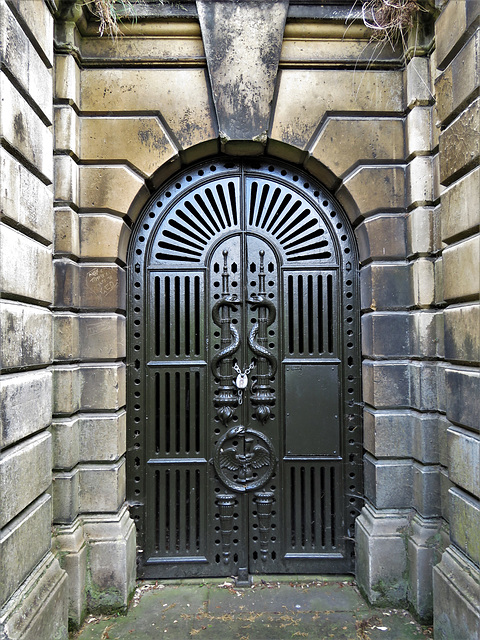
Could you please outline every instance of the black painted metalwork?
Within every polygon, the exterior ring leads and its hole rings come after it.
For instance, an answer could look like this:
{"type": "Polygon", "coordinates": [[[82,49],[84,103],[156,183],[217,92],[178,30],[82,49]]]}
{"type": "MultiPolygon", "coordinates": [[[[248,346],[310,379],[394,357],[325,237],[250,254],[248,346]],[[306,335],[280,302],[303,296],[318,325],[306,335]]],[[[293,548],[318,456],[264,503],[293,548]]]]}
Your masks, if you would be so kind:
{"type": "Polygon", "coordinates": [[[358,276],[355,244],[348,220],[331,196],[308,175],[276,162],[221,159],[189,168],[159,191],[138,219],[129,249],[128,370],[128,496],[139,535],[139,575],[151,578],[235,575],[246,581],[248,573],[320,573],[347,572],[353,570],[353,531],[362,496],[358,276]]]}

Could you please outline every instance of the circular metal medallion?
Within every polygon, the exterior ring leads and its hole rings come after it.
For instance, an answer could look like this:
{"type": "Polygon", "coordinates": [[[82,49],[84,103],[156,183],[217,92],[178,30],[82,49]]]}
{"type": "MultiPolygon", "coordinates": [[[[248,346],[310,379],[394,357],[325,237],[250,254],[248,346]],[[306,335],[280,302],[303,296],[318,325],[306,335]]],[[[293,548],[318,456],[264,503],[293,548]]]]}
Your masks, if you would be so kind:
{"type": "Polygon", "coordinates": [[[277,461],[273,445],[268,437],[259,431],[241,426],[237,426],[229,429],[217,442],[214,454],[214,464],[218,477],[227,487],[237,492],[246,492],[256,490],[265,485],[273,475],[277,461]]]}

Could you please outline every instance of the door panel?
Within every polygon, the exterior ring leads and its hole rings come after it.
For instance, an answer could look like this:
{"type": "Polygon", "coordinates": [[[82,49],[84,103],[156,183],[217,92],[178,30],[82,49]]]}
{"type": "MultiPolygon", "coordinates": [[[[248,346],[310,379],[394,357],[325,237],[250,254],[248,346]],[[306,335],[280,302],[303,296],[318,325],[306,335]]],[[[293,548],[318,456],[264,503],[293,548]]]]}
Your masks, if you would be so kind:
{"type": "Polygon", "coordinates": [[[353,526],[361,492],[361,444],[357,288],[355,245],[346,219],[329,195],[317,184],[286,167],[247,161],[202,165],[182,174],[158,193],[140,217],[130,248],[129,293],[129,430],[128,489],[131,508],[139,533],[139,574],[145,577],[246,576],[250,573],[346,572],[353,569],[353,526]]]}

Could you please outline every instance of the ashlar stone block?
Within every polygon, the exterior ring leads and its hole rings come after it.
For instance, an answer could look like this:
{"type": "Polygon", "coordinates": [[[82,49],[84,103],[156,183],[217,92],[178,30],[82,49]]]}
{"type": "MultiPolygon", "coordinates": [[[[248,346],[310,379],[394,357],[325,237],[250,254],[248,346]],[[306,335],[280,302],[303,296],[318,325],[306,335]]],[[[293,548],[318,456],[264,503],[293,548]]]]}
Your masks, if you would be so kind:
{"type": "Polygon", "coordinates": [[[80,459],[79,432],[79,418],[76,416],[72,418],[58,419],[53,420],[50,429],[52,436],[52,440],[53,468],[59,470],[61,469],[70,470],[77,464],[80,459]]]}
{"type": "Polygon", "coordinates": [[[0,138],[4,138],[8,143],[12,147],[39,171],[50,183],[53,179],[53,157],[52,153],[53,143],[52,134],[48,127],[33,110],[24,98],[13,85],[3,72],[0,72],[0,93],[2,97],[2,103],[0,109],[0,138]]]}
{"type": "Polygon", "coordinates": [[[116,609],[125,610],[135,586],[136,544],[135,525],[129,515],[127,508],[123,507],[117,514],[88,515],[84,516],[84,529],[89,548],[89,558],[87,578],[87,601],[89,610],[93,612],[110,611],[116,609]]]}
{"type": "Polygon", "coordinates": [[[116,216],[105,214],[93,214],[89,215],[83,214],[79,217],[80,258],[99,260],[104,260],[108,259],[113,260],[119,259],[126,263],[127,242],[125,241],[129,235],[127,225],[121,219],[116,216]]]}
{"type": "Polygon", "coordinates": [[[409,522],[406,512],[389,513],[384,511],[378,510],[367,504],[360,515],[356,520],[356,578],[361,589],[372,603],[376,602],[380,605],[393,603],[404,604],[406,600],[408,584],[406,579],[407,559],[405,543],[405,535],[409,522]]]}
{"type": "Polygon", "coordinates": [[[412,437],[412,457],[416,460],[426,465],[438,464],[440,460],[440,440],[442,436],[441,429],[442,429],[441,418],[438,413],[422,413],[414,411],[411,413],[413,430],[412,437]]]}
{"type": "Polygon", "coordinates": [[[434,631],[436,640],[470,640],[480,637],[480,570],[461,553],[451,546],[444,553],[441,561],[433,570],[434,616],[434,631]]]}
{"type": "Polygon", "coordinates": [[[143,112],[160,113],[183,149],[217,137],[215,117],[208,93],[208,82],[205,69],[199,68],[142,68],[138,69],[128,68],[88,69],[81,72],[81,110],[85,113],[93,115],[109,114],[114,115],[120,111],[132,113],[143,112]]]}
{"type": "Polygon", "coordinates": [[[119,215],[126,215],[134,200],[148,201],[149,193],[143,180],[130,169],[124,166],[79,166],[79,206],[84,210],[107,211],[119,215]]]}
{"type": "Polygon", "coordinates": [[[80,270],[77,263],[65,258],[53,260],[54,282],[54,305],[57,310],[79,308],[79,282],[80,270]]]}
{"type": "Polygon", "coordinates": [[[474,233],[480,229],[480,208],[471,204],[480,202],[480,167],[478,167],[443,192],[441,198],[442,203],[441,212],[441,237],[444,242],[450,242],[455,241],[465,235],[474,233]]]}
{"type": "Polygon", "coordinates": [[[435,81],[437,117],[439,121],[443,122],[462,105],[480,84],[480,32],[477,30],[444,71],[439,75],[435,81]]]}
{"type": "Polygon", "coordinates": [[[76,112],[72,106],[62,104],[55,107],[54,122],[54,132],[55,148],[57,152],[63,152],[69,154],[73,154],[76,158],[80,158],[80,121],[76,112]]]}
{"type": "Polygon", "coordinates": [[[0,532],[0,602],[4,603],[13,593],[47,552],[50,548],[51,536],[51,519],[52,513],[50,496],[45,494],[40,497],[0,532]],[[31,535],[33,530],[36,535],[31,535]]]}
{"type": "Polygon", "coordinates": [[[53,507],[52,522],[57,524],[73,523],[79,512],[79,471],[77,467],[69,471],[54,472],[52,480],[52,505],[53,507]]]}
{"type": "Polygon", "coordinates": [[[120,315],[108,314],[81,314],[79,318],[80,352],[82,360],[86,361],[95,360],[107,360],[125,358],[125,317],[120,315]]]}
{"type": "Polygon", "coordinates": [[[82,464],[79,468],[79,481],[78,494],[79,511],[83,513],[96,513],[105,512],[110,513],[118,511],[123,503],[125,498],[125,461],[123,458],[112,464],[82,464]]]}
{"type": "Polygon", "coordinates": [[[435,298],[435,283],[434,260],[425,258],[419,258],[411,263],[411,273],[413,296],[413,303],[418,308],[429,308],[434,304],[435,298]]]}
{"type": "Polygon", "coordinates": [[[457,52],[475,28],[475,22],[480,13],[480,8],[476,0],[450,0],[444,7],[442,12],[436,21],[435,26],[435,40],[437,44],[437,62],[438,68],[443,69],[457,52]]]}
{"type": "Polygon", "coordinates": [[[440,183],[447,185],[462,174],[475,167],[480,156],[480,98],[476,98],[441,134],[439,142],[440,164],[440,183]]]}
{"type": "Polygon", "coordinates": [[[65,570],[68,576],[68,616],[71,626],[79,628],[86,613],[86,582],[87,560],[87,548],[84,537],[81,521],[77,518],[72,525],[57,526],[54,539],[54,550],[58,556],[61,567],[65,570]]]}
{"type": "Polygon", "coordinates": [[[106,461],[116,461],[126,452],[126,412],[121,410],[114,414],[86,414],[80,416],[78,421],[79,431],[79,459],[83,462],[106,461]]]}
{"type": "Polygon", "coordinates": [[[412,461],[408,459],[398,460],[399,459],[376,460],[367,453],[364,458],[364,485],[366,498],[378,509],[406,509],[412,506],[413,490],[413,472],[412,461]]]}
{"type": "Polygon", "coordinates": [[[81,156],[82,160],[93,161],[111,160],[120,161],[134,167],[145,177],[152,175],[159,167],[170,160],[176,155],[177,151],[163,129],[159,120],[154,117],[129,117],[115,118],[82,118],[80,138],[81,156]]]}
{"type": "Polygon", "coordinates": [[[434,176],[434,165],[433,158],[429,156],[415,156],[407,166],[407,204],[408,208],[412,208],[420,206],[427,206],[433,203],[435,199],[434,176]]]}
{"type": "Polygon", "coordinates": [[[55,362],[69,361],[74,360],[79,358],[79,318],[77,314],[65,312],[56,312],[53,317],[53,344],[54,346],[53,355],[55,362]]]}
{"type": "Polygon", "coordinates": [[[427,57],[414,56],[409,62],[406,68],[405,78],[406,86],[406,97],[407,107],[412,108],[421,105],[429,105],[433,100],[433,96],[431,86],[429,62],[427,57]]]}
{"type": "Polygon", "coordinates": [[[110,410],[116,411],[125,405],[125,365],[122,363],[114,363],[110,364],[97,364],[85,365],[81,367],[81,405],[82,409],[99,411],[110,410]]]}
{"type": "Polygon", "coordinates": [[[334,111],[379,112],[400,115],[403,110],[403,84],[401,72],[369,71],[339,71],[335,69],[328,70],[282,69],[277,80],[278,91],[271,132],[271,138],[304,149],[308,148],[317,127],[326,113],[334,111]]]}
{"type": "Polygon", "coordinates": [[[413,498],[413,504],[416,510],[422,517],[429,518],[441,516],[440,474],[438,467],[432,466],[426,466],[415,461],[412,466],[413,498]]]}
{"type": "Polygon", "coordinates": [[[67,55],[57,54],[55,57],[55,97],[71,105],[80,106],[80,69],[73,55],[67,55]]]}
{"type": "Polygon", "coordinates": [[[52,302],[53,288],[52,258],[50,249],[15,230],[0,223],[0,288],[3,292],[40,302],[47,303],[52,302]]]}
{"type": "Polygon", "coordinates": [[[410,392],[411,406],[421,411],[434,411],[438,409],[438,397],[441,386],[441,381],[439,381],[439,369],[436,362],[419,362],[415,361],[410,363],[409,367],[410,379],[410,392]]]}
{"type": "Polygon", "coordinates": [[[447,430],[448,446],[448,469],[450,479],[456,484],[480,499],[480,437],[477,435],[457,427],[452,426],[447,430]]]}
{"type": "Polygon", "coordinates": [[[46,365],[52,361],[52,314],[44,308],[4,300],[0,302],[0,370],[46,365]]]}
{"type": "Polygon", "coordinates": [[[480,289],[480,273],[478,266],[480,263],[480,235],[478,235],[446,248],[443,253],[443,287],[444,299],[447,301],[457,301],[472,299],[478,300],[480,289]]]}
{"type": "Polygon", "coordinates": [[[3,215],[13,221],[15,225],[20,225],[47,241],[51,241],[53,237],[53,197],[52,188],[46,185],[20,163],[4,149],[0,147],[0,209],[3,215]]]}
{"type": "Polygon", "coordinates": [[[81,375],[78,365],[58,365],[53,368],[53,415],[68,415],[74,413],[80,409],[81,381],[81,375]]]}
{"type": "Polygon", "coordinates": [[[0,56],[2,63],[23,89],[43,112],[45,118],[52,123],[52,85],[51,64],[45,64],[45,60],[41,58],[23,30],[7,4],[5,4],[0,15],[0,56]]]}
{"type": "Polygon", "coordinates": [[[399,118],[365,119],[330,117],[322,128],[312,149],[311,153],[314,158],[328,168],[335,176],[340,177],[348,173],[352,168],[366,160],[374,161],[389,160],[403,161],[405,157],[404,142],[403,120],[399,118]]]}
{"type": "Polygon", "coordinates": [[[477,566],[480,564],[480,502],[454,486],[449,492],[450,496],[450,526],[452,542],[458,546],[477,566]]]}
{"type": "Polygon", "coordinates": [[[381,313],[377,312],[366,314],[362,317],[362,355],[369,357],[392,357],[397,358],[408,357],[411,351],[410,342],[410,318],[408,313],[396,312],[381,313]]]}
{"type": "Polygon", "coordinates": [[[425,519],[417,515],[413,519],[411,525],[411,533],[408,538],[407,548],[408,554],[409,600],[419,618],[425,623],[431,622],[433,614],[433,581],[432,568],[441,558],[441,535],[440,531],[441,521],[433,519],[425,519]]]}
{"type": "Polygon", "coordinates": [[[80,252],[79,243],[79,221],[78,214],[72,209],[68,207],[57,207],[54,212],[55,220],[54,253],[57,256],[78,257],[80,252]]]}
{"type": "Polygon", "coordinates": [[[413,300],[411,276],[411,267],[407,263],[373,263],[362,268],[360,272],[360,284],[362,309],[381,310],[402,310],[412,305],[413,300]]]}
{"type": "Polygon", "coordinates": [[[382,409],[396,408],[396,409],[411,407],[410,392],[410,369],[408,363],[404,362],[381,362],[364,361],[363,366],[363,377],[364,396],[365,402],[375,408],[382,409]]]}
{"type": "Polygon", "coordinates": [[[49,66],[53,66],[53,31],[54,21],[53,16],[48,6],[41,0],[30,0],[26,3],[21,0],[9,0],[9,4],[14,7],[18,14],[21,15],[25,23],[29,25],[29,28],[41,50],[42,54],[49,66]]]}
{"type": "Polygon", "coordinates": [[[347,177],[335,195],[340,199],[347,196],[354,201],[357,210],[355,217],[362,216],[366,217],[382,212],[403,210],[405,206],[405,170],[403,166],[369,166],[360,167],[347,177]]]}
{"type": "Polygon", "coordinates": [[[407,114],[406,125],[406,133],[407,157],[424,154],[433,150],[432,129],[432,107],[428,106],[419,106],[414,108],[407,114]]]}
{"type": "Polygon", "coordinates": [[[72,205],[78,208],[79,200],[79,168],[75,159],[71,156],[62,154],[54,157],[54,171],[55,179],[54,183],[55,193],[55,201],[59,203],[65,203],[65,205],[72,205]]]}
{"type": "Polygon", "coordinates": [[[41,371],[29,372],[19,374],[5,375],[0,378],[0,447],[2,448],[12,444],[19,440],[46,428],[50,424],[52,413],[52,375],[50,371],[42,370],[41,371]]]}
{"type": "Polygon", "coordinates": [[[67,599],[67,576],[51,553],[47,553],[45,557],[28,577],[21,587],[5,605],[0,616],[0,627],[8,640],[68,640],[67,599]]]}
{"type": "Polygon", "coordinates": [[[407,253],[406,246],[406,226],[405,219],[402,215],[392,214],[380,214],[368,218],[359,224],[355,231],[359,248],[360,260],[363,262],[367,260],[392,260],[405,258],[407,253]]]}
{"type": "Polygon", "coordinates": [[[82,265],[79,269],[79,285],[80,305],[82,309],[103,310],[122,310],[126,308],[126,295],[125,270],[116,265],[82,265]]]}
{"type": "Polygon", "coordinates": [[[428,310],[414,311],[410,316],[411,346],[412,350],[411,355],[422,357],[443,357],[444,353],[443,344],[444,325],[443,323],[444,317],[442,312],[437,312],[428,310]]]}
{"type": "Polygon", "coordinates": [[[414,422],[412,418],[412,413],[408,411],[390,410],[374,410],[369,407],[364,409],[364,445],[366,450],[374,456],[378,458],[411,458],[413,455],[413,432],[414,422]]]}
{"type": "Polygon", "coordinates": [[[51,435],[47,431],[34,436],[18,445],[10,448],[0,455],[0,501],[2,508],[0,515],[0,529],[4,526],[48,488],[51,482],[51,435]]]}
{"type": "Polygon", "coordinates": [[[427,256],[434,250],[434,211],[432,207],[422,207],[414,208],[409,214],[407,224],[407,249],[408,255],[412,257],[421,256],[427,256]]]}
{"type": "Polygon", "coordinates": [[[480,304],[472,304],[461,306],[447,308],[444,313],[445,321],[445,358],[451,361],[468,362],[476,363],[480,362],[480,304]]]}

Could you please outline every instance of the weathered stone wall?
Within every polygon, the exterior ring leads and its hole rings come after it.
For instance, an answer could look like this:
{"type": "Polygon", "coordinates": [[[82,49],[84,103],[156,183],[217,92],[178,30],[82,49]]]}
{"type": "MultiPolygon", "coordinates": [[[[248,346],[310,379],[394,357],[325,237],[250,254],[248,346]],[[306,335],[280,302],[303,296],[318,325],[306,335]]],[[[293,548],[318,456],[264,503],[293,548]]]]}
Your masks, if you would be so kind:
{"type": "MultiPolygon", "coordinates": [[[[227,101],[221,91],[235,91],[226,58],[208,65],[208,50],[220,52],[215,39],[225,34],[201,34],[208,28],[207,1],[198,3],[201,20],[162,17],[137,20],[116,40],[101,38],[75,2],[62,2],[57,13],[53,56],[53,20],[48,1],[1,0],[0,225],[1,342],[0,414],[2,418],[0,466],[2,619],[13,639],[64,637],[66,620],[65,576],[50,551],[50,523],[55,522],[55,552],[68,576],[69,618],[78,625],[88,609],[124,608],[135,583],[135,530],[125,505],[126,398],[125,391],[125,275],[129,234],[143,205],[163,180],[185,165],[216,154],[264,154],[302,165],[329,188],[346,210],[358,239],[361,279],[365,470],[365,505],[357,522],[357,579],[370,600],[409,603],[423,619],[431,617],[434,599],[439,638],[472,639],[479,635],[480,527],[478,398],[479,330],[479,60],[478,1],[437,0],[436,50],[423,41],[404,70],[389,49],[379,52],[359,22],[346,27],[344,17],[286,21],[277,73],[271,57],[268,70],[242,82],[256,97],[241,94],[241,104],[256,112],[242,138],[237,96],[227,101]],[[42,576],[31,598],[48,603],[39,615],[25,593],[42,576]],[[16,624],[28,607],[27,632],[16,624]]],[[[228,50],[231,58],[259,60],[254,25],[232,36],[228,50]]],[[[277,27],[270,38],[282,38],[277,27]]],[[[351,508],[363,509],[359,498],[351,508]]]]}
{"type": "Polygon", "coordinates": [[[52,315],[49,307],[53,298],[52,246],[53,234],[53,146],[52,121],[53,17],[48,4],[42,0],[2,0],[0,6],[0,374],[0,635],[6,638],[27,640],[48,639],[60,640],[67,637],[67,601],[63,593],[67,578],[51,551],[52,483],[52,436],[49,430],[52,412],[52,315]]]}
{"type": "Polygon", "coordinates": [[[448,521],[450,543],[434,573],[435,595],[435,637],[444,640],[480,637],[480,377],[478,368],[480,359],[480,269],[479,265],[480,247],[480,118],[479,99],[480,73],[480,6],[478,2],[462,2],[451,0],[445,4],[436,25],[436,54],[437,76],[435,82],[437,126],[440,130],[439,151],[439,176],[443,188],[439,213],[441,248],[437,262],[443,274],[445,386],[442,408],[446,430],[442,447],[442,468],[444,503],[443,517],[448,521]]]}

